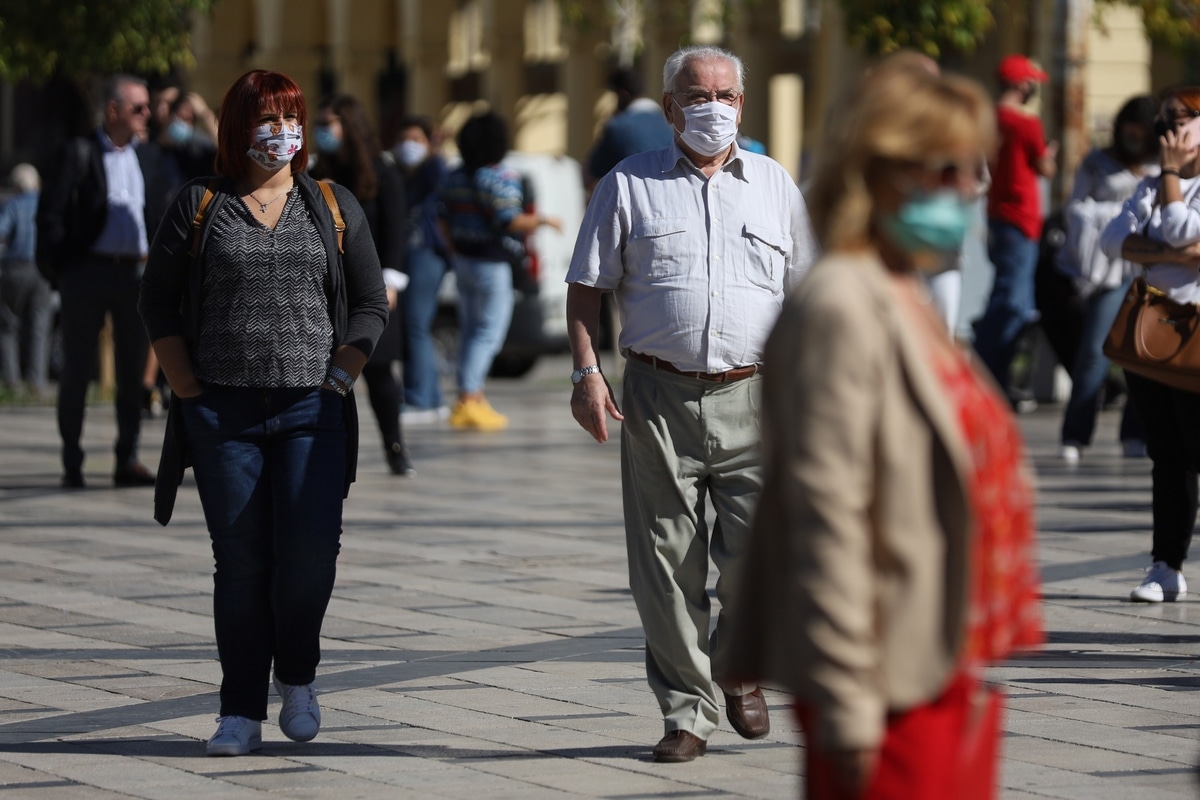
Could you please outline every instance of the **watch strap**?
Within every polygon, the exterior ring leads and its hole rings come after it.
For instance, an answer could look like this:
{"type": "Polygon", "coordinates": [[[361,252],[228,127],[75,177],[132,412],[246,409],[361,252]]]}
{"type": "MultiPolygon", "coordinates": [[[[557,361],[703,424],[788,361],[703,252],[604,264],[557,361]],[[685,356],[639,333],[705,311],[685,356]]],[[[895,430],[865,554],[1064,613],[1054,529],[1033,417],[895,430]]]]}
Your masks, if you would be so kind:
{"type": "Polygon", "coordinates": [[[327,370],[327,376],[334,378],[342,384],[347,391],[353,386],[355,379],[345,370],[331,363],[327,370]]]}

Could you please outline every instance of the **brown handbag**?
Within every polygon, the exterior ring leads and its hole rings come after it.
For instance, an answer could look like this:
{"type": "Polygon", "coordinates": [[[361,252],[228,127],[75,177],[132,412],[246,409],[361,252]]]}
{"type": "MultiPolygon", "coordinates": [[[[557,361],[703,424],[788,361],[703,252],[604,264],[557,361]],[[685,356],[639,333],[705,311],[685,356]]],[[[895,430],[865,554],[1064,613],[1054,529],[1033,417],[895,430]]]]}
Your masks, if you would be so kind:
{"type": "Polygon", "coordinates": [[[1128,371],[1177,389],[1200,393],[1200,311],[1195,304],[1182,304],[1172,301],[1163,292],[1148,285],[1140,276],[1135,280],[1126,294],[1116,318],[1103,346],[1103,352],[1111,361],[1128,371]]]}

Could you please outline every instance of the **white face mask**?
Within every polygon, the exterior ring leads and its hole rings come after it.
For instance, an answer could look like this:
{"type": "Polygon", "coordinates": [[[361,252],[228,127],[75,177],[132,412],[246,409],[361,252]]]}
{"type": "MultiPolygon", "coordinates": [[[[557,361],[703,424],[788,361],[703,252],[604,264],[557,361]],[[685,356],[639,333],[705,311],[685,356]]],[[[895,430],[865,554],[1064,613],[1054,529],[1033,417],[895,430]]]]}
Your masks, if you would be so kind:
{"type": "Polygon", "coordinates": [[[420,142],[411,140],[407,140],[400,143],[396,148],[396,154],[397,158],[402,165],[406,167],[413,167],[423,162],[428,154],[428,146],[420,142]]]}
{"type": "Polygon", "coordinates": [[[272,123],[256,127],[252,134],[252,143],[247,153],[258,165],[269,171],[277,171],[290,162],[303,145],[302,126],[294,120],[284,120],[281,124],[272,123]]]}
{"type": "Polygon", "coordinates": [[[679,106],[685,118],[685,129],[680,135],[681,141],[698,154],[708,157],[716,156],[730,146],[735,140],[738,129],[738,107],[714,101],[692,106],[679,106]]]}

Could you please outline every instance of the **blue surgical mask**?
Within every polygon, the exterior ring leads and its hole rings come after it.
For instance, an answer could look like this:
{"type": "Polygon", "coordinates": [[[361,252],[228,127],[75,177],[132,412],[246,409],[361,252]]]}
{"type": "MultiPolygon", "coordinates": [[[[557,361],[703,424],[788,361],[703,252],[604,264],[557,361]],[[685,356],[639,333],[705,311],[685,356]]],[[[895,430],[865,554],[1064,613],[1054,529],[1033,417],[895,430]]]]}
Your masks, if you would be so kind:
{"type": "Polygon", "coordinates": [[[192,139],[194,134],[193,126],[177,118],[171,121],[168,125],[166,131],[168,138],[173,144],[182,145],[189,143],[192,139]]]}
{"type": "Polygon", "coordinates": [[[927,252],[946,253],[955,251],[962,245],[969,225],[970,206],[956,190],[947,188],[928,193],[922,193],[909,197],[895,213],[882,216],[880,221],[883,231],[891,242],[907,254],[927,252]]]}
{"type": "Polygon", "coordinates": [[[414,167],[423,162],[428,155],[428,147],[423,143],[411,140],[405,140],[397,146],[395,151],[398,159],[403,166],[410,168],[414,167]]]}
{"type": "Polygon", "coordinates": [[[328,155],[336,153],[340,150],[341,143],[340,139],[334,134],[331,127],[323,125],[316,127],[315,138],[316,149],[319,153],[328,155]]]}

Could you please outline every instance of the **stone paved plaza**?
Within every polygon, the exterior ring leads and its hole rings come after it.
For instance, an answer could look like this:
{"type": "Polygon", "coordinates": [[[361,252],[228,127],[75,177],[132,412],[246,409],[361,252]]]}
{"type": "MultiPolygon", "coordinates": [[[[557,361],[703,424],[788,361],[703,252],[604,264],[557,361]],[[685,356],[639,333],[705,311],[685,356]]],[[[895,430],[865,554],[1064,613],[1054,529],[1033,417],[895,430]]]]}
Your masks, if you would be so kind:
{"type": "MultiPolygon", "coordinates": [[[[644,679],[639,622],[627,586],[619,494],[618,444],[593,444],[569,417],[569,362],[555,357],[520,381],[492,382],[493,403],[513,418],[510,430],[489,436],[426,426],[407,430],[418,475],[407,480],[388,476],[366,405],[358,480],[347,505],[338,583],[327,618],[319,686],[324,719],[320,737],[302,746],[285,740],[275,723],[279,700],[273,697],[262,753],[235,759],[206,758],[203,742],[213,731],[219,678],[211,620],[211,552],[190,475],[168,528],[151,521],[151,490],[111,488],[112,409],[94,405],[86,428],[88,490],[59,491],[58,444],[52,407],[0,407],[0,800],[86,798],[490,798],[798,797],[801,750],[784,694],[768,693],[774,728],[767,739],[745,743],[723,723],[704,758],[687,765],[654,765],[649,749],[663,733],[657,707],[644,679]]],[[[1021,417],[1039,475],[1040,550],[1049,641],[1044,651],[994,671],[1008,692],[1002,798],[1172,799],[1200,796],[1195,770],[1200,754],[1200,602],[1136,606],[1126,599],[1148,559],[1149,463],[1119,457],[1113,412],[1104,414],[1097,444],[1074,469],[1056,460],[1057,408],[1021,417]]],[[[143,460],[155,465],[163,421],[145,424],[143,460]]]]}

